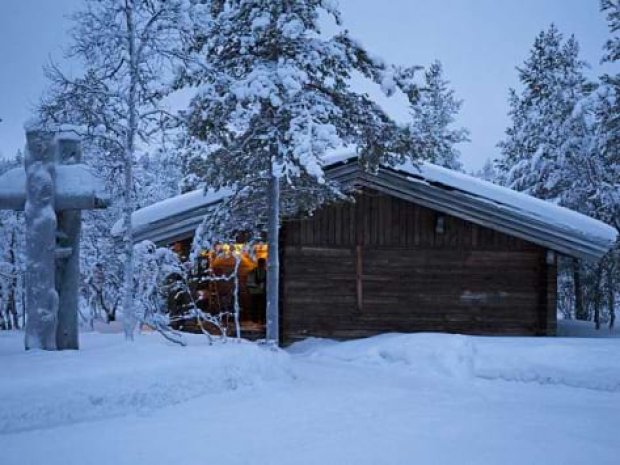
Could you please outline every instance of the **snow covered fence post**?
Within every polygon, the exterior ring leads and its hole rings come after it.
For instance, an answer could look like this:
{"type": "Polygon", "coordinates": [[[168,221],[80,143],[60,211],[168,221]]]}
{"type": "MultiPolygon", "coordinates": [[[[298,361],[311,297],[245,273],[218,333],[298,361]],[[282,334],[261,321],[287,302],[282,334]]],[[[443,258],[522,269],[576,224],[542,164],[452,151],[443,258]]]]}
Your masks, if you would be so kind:
{"type": "Polygon", "coordinates": [[[55,280],[55,258],[57,221],[55,207],[56,152],[52,134],[39,131],[27,131],[27,151],[25,160],[26,176],[26,197],[25,208],[26,230],[26,305],[27,319],[25,341],[25,349],[34,349],[57,350],[56,334],[58,318],[58,297],[55,280]]]}

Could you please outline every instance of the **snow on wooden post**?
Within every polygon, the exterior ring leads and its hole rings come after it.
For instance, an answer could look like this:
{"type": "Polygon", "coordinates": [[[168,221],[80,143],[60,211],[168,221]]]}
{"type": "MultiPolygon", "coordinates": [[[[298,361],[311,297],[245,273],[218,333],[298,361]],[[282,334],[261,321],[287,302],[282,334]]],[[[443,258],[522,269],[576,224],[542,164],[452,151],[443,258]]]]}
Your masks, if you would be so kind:
{"type": "Polygon", "coordinates": [[[57,350],[56,336],[59,297],[55,285],[55,259],[57,218],[54,208],[55,202],[56,160],[53,137],[48,134],[36,131],[27,132],[27,141],[28,147],[25,159],[26,177],[26,196],[25,209],[26,231],[26,305],[27,319],[25,341],[26,349],[34,349],[57,350]]]}
{"type": "Polygon", "coordinates": [[[27,150],[24,168],[16,168],[0,175],[0,209],[24,210],[26,221],[26,334],[25,343],[26,349],[43,349],[47,350],[78,349],[79,242],[81,223],[81,210],[87,209],[104,208],[110,203],[99,182],[80,161],[81,155],[80,141],[73,133],[57,134],[38,130],[27,131],[27,150]]]}
{"type": "MultiPolygon", "coordinates": [[[[56,336],[57,346],[59,350],[79,348],[78,335],[78,298],[80,274],[79,261],[80,257],[79,248],[81,225],[81,213],[80,209],[58,211],[57,216],[56,285],[59,295],[58,320],[58,327],[56,336]]],[[[74,165],[81,162],[81,148],[79,139],[66,135],[57,136],[59,163],[66,165],[74,165]]]]}

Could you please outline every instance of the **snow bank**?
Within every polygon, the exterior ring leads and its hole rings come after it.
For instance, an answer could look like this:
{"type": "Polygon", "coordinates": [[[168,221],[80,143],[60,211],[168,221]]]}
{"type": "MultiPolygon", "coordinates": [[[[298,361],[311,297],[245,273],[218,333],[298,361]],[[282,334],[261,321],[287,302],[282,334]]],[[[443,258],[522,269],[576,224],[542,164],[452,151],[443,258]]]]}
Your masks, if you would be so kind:
{"type": "Polygon", "coordinates": [[[614,392],[620,392],[620,341],[611,339],[513,338],[474,337],[455,335],[423,333],[419,334],[388,334],[362,340],[339,343],[312,340],[294,345],[290,350],[294,354],[315,358],[335,359],[355,363],[391,366],[413,371],[421,377],[440,376],[462,379],[474,378],[547,384],[614,392]]]}
{"type": "Polygon", "coordinates": [[[178,403],[206,394],[257,386],[267,381],[292,379],[288,355],[281,351],[275,352],[250,343],[231,341],[208,346],[204,337],[188,335],[189,347],[180,347],[166,342],[157,334],[142,335],[133,343],[125,343],[122,336],[88,333],[81,336],[82,350],[58,352],[23,351],[23,334],[0,332],[0,399],[0,433],[48,427],[82,421],[144,412],[178,403]]]}
{"type": "Polygon", "coordinates": [[[558,336],[563,337],[592,338],[620,338],[620,328],[616,327],[610,330],[606,325],[602,325],[600,329],[597,331],[593,322],[573,320],[558,320],[557,331],[558,336]]]}
{"type": "Polygon", "coordinates": [[[533,382],[544,384],[550,384],[604,391],[620,392],[620,359],[617,355],[620,348],[620,344],[613,340],[559,338],[555,339],[532,339],[526,344],[514,338],[489,341],[479,340],[475,343],[478,349],[475,364],[474,374],[478,377],[486,379],[500,379],[508,381],[533,382]]]}

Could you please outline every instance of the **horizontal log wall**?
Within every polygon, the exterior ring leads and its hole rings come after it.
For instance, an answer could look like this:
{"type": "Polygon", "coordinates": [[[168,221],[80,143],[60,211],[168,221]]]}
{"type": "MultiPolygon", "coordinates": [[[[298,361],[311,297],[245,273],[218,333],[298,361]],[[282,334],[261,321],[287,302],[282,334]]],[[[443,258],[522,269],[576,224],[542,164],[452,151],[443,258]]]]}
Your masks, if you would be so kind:
{"type": "Polygon", "coordinates": [[[477,334],[540,334],[555,329],[555,268],[546,264],[546,250],[531,243],[449,216],[445,216],[445,233],[436,232],[437,212],[375,191],[367,191],[352,203],[340,203],[325,207],[310,218],[287,221],[283,229],[282,331],[284,341],[289,342],[310,336],[346,339],[393,331],[435,331],[477,334]]]}

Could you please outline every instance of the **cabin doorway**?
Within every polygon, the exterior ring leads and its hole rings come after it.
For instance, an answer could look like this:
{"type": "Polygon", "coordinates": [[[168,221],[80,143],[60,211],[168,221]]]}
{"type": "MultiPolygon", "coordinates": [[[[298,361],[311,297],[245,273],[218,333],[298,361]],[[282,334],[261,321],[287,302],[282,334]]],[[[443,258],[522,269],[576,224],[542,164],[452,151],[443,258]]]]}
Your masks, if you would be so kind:
{"type": "MultiPolygon", "coordinates": [[[[188,305],[194,305],[204,312],[219,317],[229,336],[235,336],[234,312],[235,292],[238,292],[239,316],[242,337],[249,339],[265,338],[266,302],[266,261],[268,253],[268,246],[262,243],[249,246],[243,243],[218,245],[215,250],[204,250],[194,262],[190,261],[191,239],[181,241],[175,242],[171,247],[178,255],[181,261],[186,265],[188,273],[188,285],[191,296],[179,296],[169,299],[169,310],[172,316],[183,313],[188,305]],[[234,277],[235,271],[238,279],[238,288],[236,289],[234,277]]],[[[190,332],[199,332],[203,330],[195,319],[178,321],[175,325],[175,329],[190,332]]],[[[210,333],[218,334],[218,328],[202,324],[210,333]]]]}

